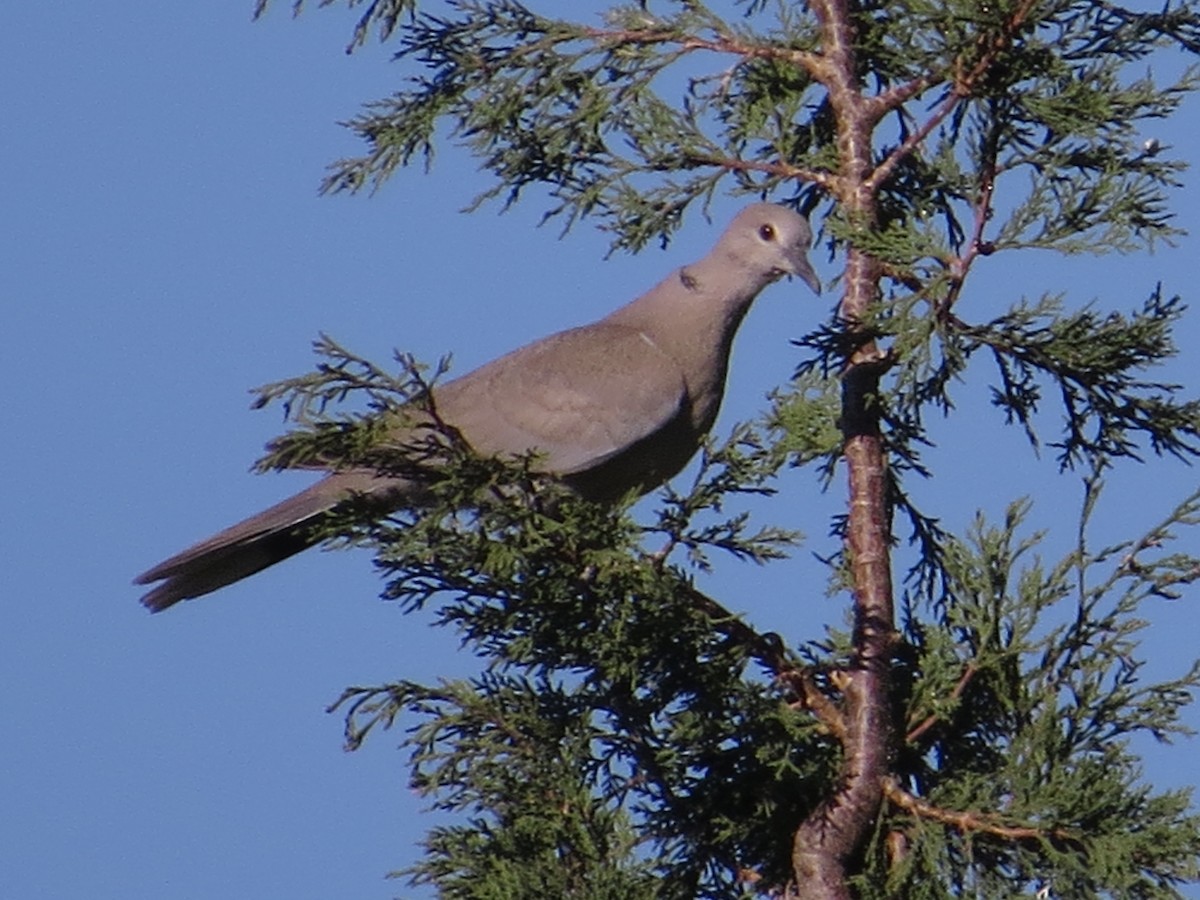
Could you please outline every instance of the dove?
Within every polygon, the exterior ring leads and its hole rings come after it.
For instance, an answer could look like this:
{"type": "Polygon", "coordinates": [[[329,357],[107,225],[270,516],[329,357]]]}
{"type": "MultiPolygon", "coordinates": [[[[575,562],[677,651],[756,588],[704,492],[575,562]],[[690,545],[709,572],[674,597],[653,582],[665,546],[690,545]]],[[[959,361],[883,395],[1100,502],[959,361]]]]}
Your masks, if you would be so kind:
{"type": "MultiPolygon", "coordinates": [[[[671,273],[655,287],[600,320],[544,337],[431,390],[439,419],[456,430],[475,453],[485,457],[532,457],[536,470],[560,480],[584,498],[604,503],[651,491],[680,471],[697,451],[720,411],[734,336],[755,298],[767,286],[785,276],[796,276],[819,294],[821,285],[807,257],[813,237],[807,220],[788,208],[765,202],[751,205],[739,213],[706,256],[671,273]]],[[[169,558],[137,577],[134,584],[154,585],[141,602],[155,613],[184,600],[199,597],[252,575],[319,542],[314,525],[342,504],[364,498],[384,512],[420,507],[426,494],[413,479],[372,469],[339,469],[297,494],[169,558]]],[[[388,435],[403,444],[406,433],[388,435]]],[[[396,428],[415,430],[411,423],[396,428]]]]}

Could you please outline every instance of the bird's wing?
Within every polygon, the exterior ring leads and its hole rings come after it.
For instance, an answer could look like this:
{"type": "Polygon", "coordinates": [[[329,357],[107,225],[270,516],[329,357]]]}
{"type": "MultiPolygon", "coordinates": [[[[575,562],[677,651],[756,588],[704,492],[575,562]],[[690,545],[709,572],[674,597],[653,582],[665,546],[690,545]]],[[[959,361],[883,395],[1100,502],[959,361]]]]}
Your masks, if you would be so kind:
{"type": "Polygon", "coordinates": [[[541,468],[558,475],[573,475],[596,467],[664,431],[687,411],[687,385],[677,364],[637,329],[601,322],[552,335],[507,355],[434,391],[439,415],[461,432],[474,449],[484,455],[519,455],[533,450],[542,456],[541,468]]]}

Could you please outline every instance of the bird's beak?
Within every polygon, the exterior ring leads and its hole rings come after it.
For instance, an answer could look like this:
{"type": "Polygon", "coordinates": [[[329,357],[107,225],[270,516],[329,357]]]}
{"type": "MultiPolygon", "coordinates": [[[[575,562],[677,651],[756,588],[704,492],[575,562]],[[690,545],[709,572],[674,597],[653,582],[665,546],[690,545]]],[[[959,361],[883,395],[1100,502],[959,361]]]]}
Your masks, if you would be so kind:
{"type": "Polygon", "coordinates": [[[818,277],[807,258],[807,248],[797,248],[789,257],[790,269],[788,274],[798,277],[806,283],[816,294],[820,294],[822,289],[821,283],[818,277]]]}

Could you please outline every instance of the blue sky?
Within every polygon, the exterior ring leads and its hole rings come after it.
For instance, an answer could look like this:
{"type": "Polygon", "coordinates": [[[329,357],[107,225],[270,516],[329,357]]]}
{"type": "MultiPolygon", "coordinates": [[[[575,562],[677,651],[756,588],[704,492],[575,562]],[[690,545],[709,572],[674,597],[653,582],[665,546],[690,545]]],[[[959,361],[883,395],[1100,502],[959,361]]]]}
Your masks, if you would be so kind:
{"type": "MultiPolygon", "coordinates": [[[[318,331],[381,361],[396,346],[431,361],[451,350],[460,372],[536,336],[597,317],[705,250],[740,200],[718,202],[712,226],[696,215],[669,249],[605,260],[606,239],[585,224],[561,240],[556,226],[537,228],[540,206],[458,212],[486,182],[460,153],[441,152],[430,176],[407,171],[372,199],[316,196],[323,165],[360,147],[336,122],[396,86],[400,73],[377,46],[348,58],[342,51],[354,19],[343,11],[313,11],[291,22],[284,6],[252,25],[249,0],[180,4],[7,4],[0,14],[0,161],[5,177],[0,219],[0,288],[8,435],[4,445],[0,694],[6,726],[0,744],[0,896],[23,898],[387,897],[411,894],[382,875],[410,861],[429,819],[407,787],[396,735],[380,734],[354,755],[340,750],[340,720],[322,710],[346,685],[471,672],[455,637],[376,599],[378,585],[364,553],[310,553],[208,599],[150,617],[129,579],[163,557],[298,488],[305,476],[250,477],[246,469],[281,424],[276,412],[249,412],[249,387],[307,370],[318,331]]],[[[943,481],[922,490],[927,503],[960,530],[978,506],[997,514],[1014,495],[1035,496],[1034,526],[1050,527],[1078,508],[1079,488],[1002,427],[980,391],[963,389],[960,415],[938,430],[943,481]]],[[[1196,238],[1148,256],[1065,259],[1044,254],[982,260],[963,302],[965,315],[983,318],[1019,295],[1054,290],[1124,308],[1139,304],[1156,282],[1187,296],[1195,280],[1196,238]]],[[[740,336],[721,429],[752,414],[797,361],[789,342],[829,313],[795,282],[768,290],[740,336]]],[[[797,638],[842,620],[842,601],[824,598],[822,570],[807,555],[765,570],[729,565],[704,584],[764,627],[797,638]]],[[[1153,523],[1198,482],[1195,470],[1167,460],[1113,477],[1099,532],[1109,538],[1153,523]]],[[[1151,675],[1175,675],[1196,654],[1194,598],[1148,607],[1151,675]]],[[[796,475],[781,519],[811,535],[806,550],[827,554],[826,517],[838,502],[796,475]]],[[[1162,786],[1196,782],[1196,747],[1147,748],[1147,777],[1162,786]]],[[[1200,319],[1194,314],[1179,333],[1183,352],[1167,373],[1194,386],[1200,319]]],[[[1194,159],[1194,101],[1177,120],[1150,134],[1194,159]]],[[[1194,172],[1175,198],[1180,224],[1195,234],[1200,200],[1194,172]]],[[[817,268],[828,283],[841,265],[818,252],[817,268]]]]}

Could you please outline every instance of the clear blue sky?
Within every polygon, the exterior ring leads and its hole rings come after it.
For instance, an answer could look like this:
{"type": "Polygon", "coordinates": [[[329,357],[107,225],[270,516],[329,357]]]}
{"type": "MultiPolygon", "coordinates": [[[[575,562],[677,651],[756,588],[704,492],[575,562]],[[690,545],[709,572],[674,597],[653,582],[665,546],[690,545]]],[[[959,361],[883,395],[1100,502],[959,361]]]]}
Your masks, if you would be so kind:
{"type": "MultiPolygon", "coordinates": [[[[305,484],[304,476],[251,477],[246,468],[281,424],[275,412],[249,412],[247,388],[308,369],[310,341],[320,330],[381,361],[397,346],[430,361],[453,349],[458,372],[546,332],[594,318],[705,250],[739,200],[719,203],[711,226],[695,215],[670,249],[604,260],[606,241],[586,224],[561,241],[556,227],[535,228],[542,207],[458,213],[484,183],[471,160],[446,150],[429,176],[405,172],[374,198],[317,198],[321,167],[360,148],[336,122],[397,85],[400,72],[377,46],[349,58],[342,51],[354,19],[339,8],[289,20],[284,4],[262,23],[250,24],[250,0],[216,3],[6,4],[0,15],[0,307],[5,393],[0,651],[0,896],[24,900],[235,897],[384,898],[411,893],[381,876],[411,860],[429,819],[407,787],[396,735],[378,735],[355,755],[340,750],[340,720],[322,710],[346,685],[463,674],[472,666],[453,636],[376,599],[378,584],[364,553],[310,553],[213,597],[150,617],[129,580],[155,561],[305,484]]],[[[1036,496],[1035,525],[1051,526],[1076,509],[1079,489],[1001,428],[978,391],[963,391],[964,414],[939,431],[944,481],[922,495],[958,530],[979,506],[998,513],[1012,495],[1036,496]]],[[[1040,255],[982,260],[964,302],[963,315],[984,317],[1019,295],[1057,290],[1123,308],[1139,304],[1159,278],[1168,292],[1191,292],[1196,278],[1196,238],[1150,256],[1068,259],[1040,255]]],[[[842,601],[823,598],[824,574],[806,552],[829,553],[826,516],[838,503],[797,475],[782,519],[811,535],[796,561],[762,570],[730,565],[704,584],[768,628],[796,638],[842,620],[842,601]]],[[[741,334],[722,426],[750,415],[797,361],[787,341],[811,328],[830,308],[794,282],[767,291],[741,334]]],[[[1101,530],[1109,537],[1154,521],[1197,482],[1195,470],[1167,460],[1114,478],[1101,530]]],[[[1166,678],[1196,654],[1195,597],[1148,608],[1151,674],[1166,678]]],[[[1194,783],[1200,770],[1195,745],[1149,751],[1146,776],[1162,786],[1194,783]]],[[[1170,372],[1196,388],[1200,310],[1182,329],[1183,355],[1170,372]]],[[[1194,101],[1179,120],[1149,134],[1195,157],[1194,101]]],[[[1194,172],[1176,198],[1181,224],[1195,232],[1200,198],[1194,172]]],[[[827,282],[841,266],[822,255],[816,264],[827,282]]]]}

